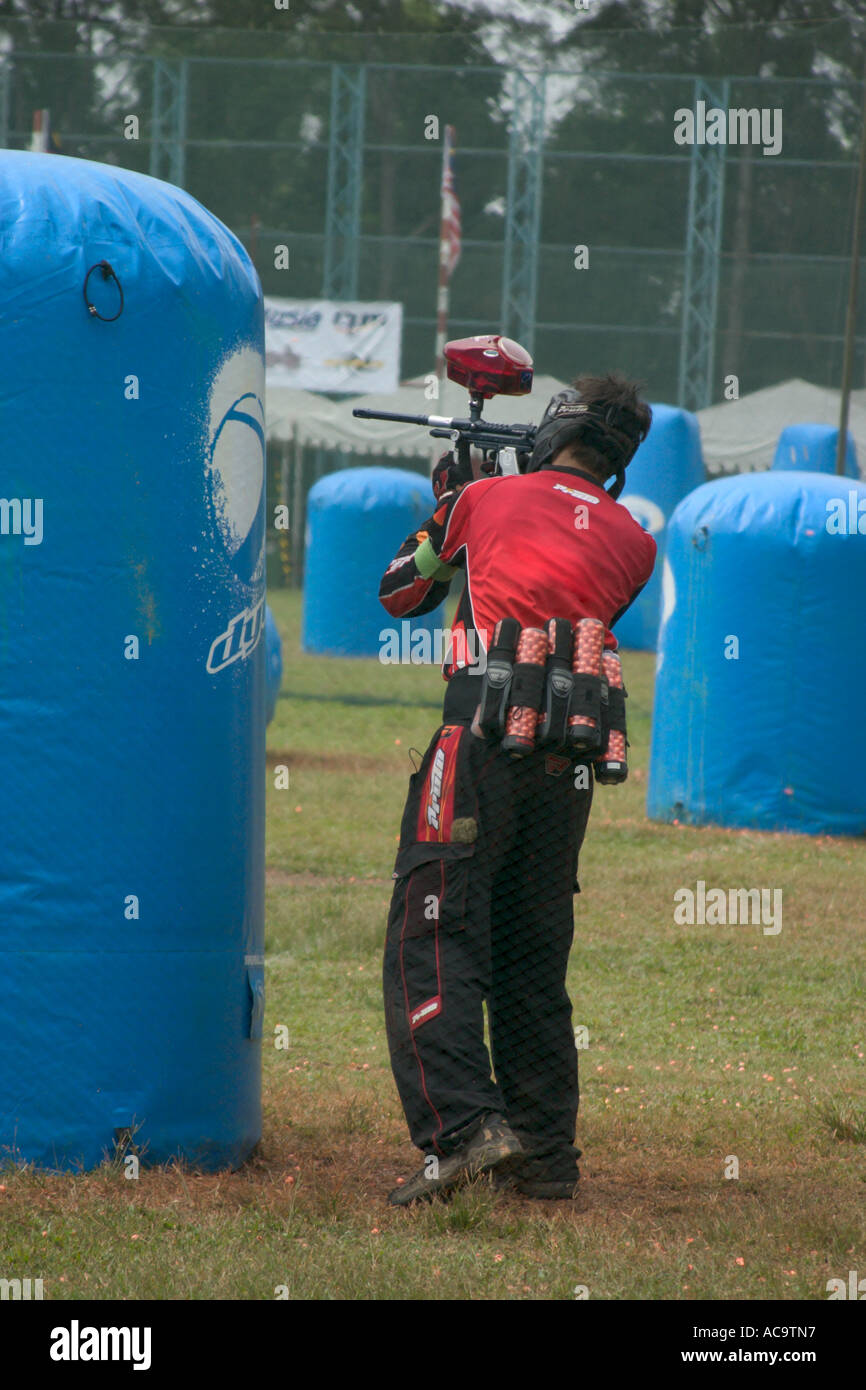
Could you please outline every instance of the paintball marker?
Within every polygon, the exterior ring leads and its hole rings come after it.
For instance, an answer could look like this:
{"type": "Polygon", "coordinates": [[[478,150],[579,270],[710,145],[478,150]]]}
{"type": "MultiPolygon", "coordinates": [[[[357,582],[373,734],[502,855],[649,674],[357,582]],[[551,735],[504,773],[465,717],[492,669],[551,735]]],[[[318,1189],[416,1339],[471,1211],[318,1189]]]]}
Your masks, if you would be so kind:
{"type": "Polygon", "coordinates": [[[483,456],[482,473],[512,474],[521,471],[517,456],[530,454],[534,445],[536,429],[535,425],[499,424],[481,418],[484,400],[498,394],[521,395],[530,393],[533,376],[533,362],[528,352],[513,340],[498,334],[489,334],[449,341],[444,348],[447,377],[469,389],[469,418],[452,418],[435,415],[414,415],[375,411],[361,408],[353,410],[353,415],[360,418],[387,420],[429,427],[431,436],[452,439],[463,482],[471,478],[470,446],[479,449],[483,456]]]}

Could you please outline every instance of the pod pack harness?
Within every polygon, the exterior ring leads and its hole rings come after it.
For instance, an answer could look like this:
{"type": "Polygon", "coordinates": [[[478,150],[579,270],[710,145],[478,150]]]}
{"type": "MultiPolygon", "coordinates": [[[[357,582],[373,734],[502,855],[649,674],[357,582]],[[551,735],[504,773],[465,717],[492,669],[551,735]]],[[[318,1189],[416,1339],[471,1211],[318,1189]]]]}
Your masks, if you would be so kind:
{"type": "Polygon", "coordinates": [[[515,618],[507,617],[496,622],[471,732],[477,737],[499,742],[504,752],[519,758],[538,748],[562,749],[581,762],[592,762],[597,782],[620,783],[627,778],[625,689],[618,655],[604,650],[605,627],[598,619],[582,618],[573,629],[566,619],[551,618],[543,628],[521,627],[515,618]]]}

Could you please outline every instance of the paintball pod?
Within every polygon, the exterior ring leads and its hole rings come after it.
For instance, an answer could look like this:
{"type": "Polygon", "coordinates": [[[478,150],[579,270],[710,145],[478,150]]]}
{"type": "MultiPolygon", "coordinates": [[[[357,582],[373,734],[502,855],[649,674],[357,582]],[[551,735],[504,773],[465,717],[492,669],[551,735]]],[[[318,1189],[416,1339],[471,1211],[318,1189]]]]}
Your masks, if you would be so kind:
{"type": "Polygon", "coordinates": [[[414,415],[377,411],[361,408],[352,410],[355,417],[415,424],[429,428],[432,437],[452,439],[462,482],[472,479],[470,447],[476,447],[483,454],[482,473],[515,474],[522,471],[535,443],[536,426],[497,424],[482,418],[483,402],[497,394],[524,395],[531,391],[533,376],[533,363],[530,354],[516,342],[502,335],[488,334],[450,341],[444,347],[447,377],[469,389],[469,418],[452,418],[435,415],[414,415]]]}

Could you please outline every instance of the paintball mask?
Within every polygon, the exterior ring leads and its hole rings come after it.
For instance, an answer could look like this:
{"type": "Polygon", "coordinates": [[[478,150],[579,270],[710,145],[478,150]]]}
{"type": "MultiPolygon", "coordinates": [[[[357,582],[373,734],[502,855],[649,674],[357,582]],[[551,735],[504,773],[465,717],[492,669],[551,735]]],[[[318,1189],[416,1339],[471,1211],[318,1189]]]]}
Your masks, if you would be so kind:
{"type": "Polygon", "coordinates": [[[617,406],[585,400],[576,388],[566,388],[552,397],[537,428],[533,449],[521,471],[534,472],[548,465],[559,450],[573,441],[579,441],[607,458],[615,478],[608,491],[613,498],[619,497],[625,482],[625,469],[648,432],[638,421],[629,418],[630,414],[617,406]]]}

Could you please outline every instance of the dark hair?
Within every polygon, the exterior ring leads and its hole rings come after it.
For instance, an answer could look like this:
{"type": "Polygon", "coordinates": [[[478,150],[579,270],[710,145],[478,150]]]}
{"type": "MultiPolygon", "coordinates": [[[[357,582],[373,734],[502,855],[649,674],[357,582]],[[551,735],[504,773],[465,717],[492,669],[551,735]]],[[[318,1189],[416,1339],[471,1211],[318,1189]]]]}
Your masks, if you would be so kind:
{"type": "Polygon", "coordinates": [[[577,377],[573,384],[590,410],[590,421],[580,435],[564,447],[577,462],[597,472],[605,479],[622,465],[624,453],[630,458],[636,448],[647,437],[652,419],[651,407],[639,398],[639,392],[644,386],[644,382],[632,381],[618,371],[598,376],[586,374],[577,377]]]}

